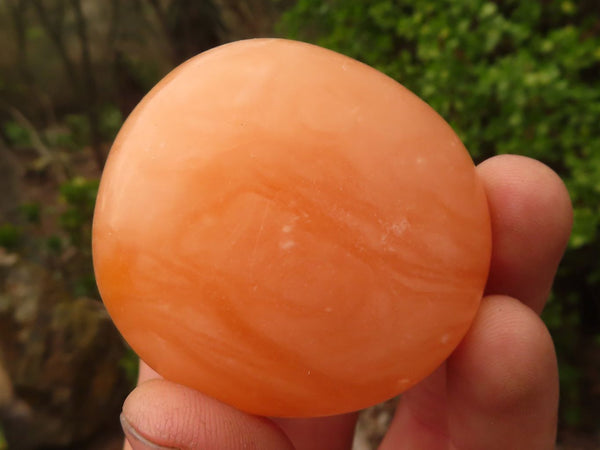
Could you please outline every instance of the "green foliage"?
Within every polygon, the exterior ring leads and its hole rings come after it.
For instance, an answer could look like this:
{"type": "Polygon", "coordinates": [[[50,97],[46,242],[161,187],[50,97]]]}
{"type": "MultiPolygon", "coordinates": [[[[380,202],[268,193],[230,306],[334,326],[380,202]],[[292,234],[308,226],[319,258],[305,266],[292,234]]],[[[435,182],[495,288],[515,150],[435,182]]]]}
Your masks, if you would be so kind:
{"type": "Polygon", "coordinates": [[[63,249],[63,245],[62,241],[60,237],[54,234],[46,238],[46,247],[50,252],[51,254],[58,255],[63,249]]]}
{"type": "Polygon", "coordinates": [[[8,445],[4,436],[4,433],[2,428],[0,425],[0,450],[6,450],[8,449],[8,445]]]}
{"type": "Polygon", "coordinates": [[[39,202],[28,202],[21,205],[21,212],[25,219],[28,223],[36,225],[41,222],[41,210],[39,202]]]}
{"type": "Polygon", "coordinates": [[[71,289],[75,297],[94,297],[98,298],[98,294],[96,282],[95,277],[92,270],[91,270],[74,279],[71,289]]]}
{"type": "Polygon", "coordinates": [[[99,124],[100,132],[103,138],[110,142],[115,138],[122,125],[124,120],[120,110],[114,105],[105,105],[100,112],[99,124]]]}
{"type": "Polygon", "coordinates": [[[18,248],[21,242],[22,238],[22,233],[19,227],[13,224],[9,223],[0,224],[0,246],[8,250],[14,250],[18,248]]]}
{"type": "Polygon", "coordinates": [[[18,147],[22,147],[29,146],[31,142],[30,134],[28,130],[20,124],[15,121],[8,121],[3,124],[3,131],[6,136],[8,140],[13,146],[18,147]]]}
{"type": "Polygon", "coordinates": [[[600,51],[599,4],[595,0],[530,2],[517,1],[451,0],[300,0],[282,16],[279,26],[280,34],[330,48],[360,60],[390,75],[424,99],[452,125],[477,161],[502,153],[517,153],[541,160],[558,172],[568,187],[574,206],[574,227],[567,254],[557,280],[554,297],[543,316],[555,339],[560,363],[563,398],[562,416],[566,423],[573,424],[581,420],[581,382],[585,375],[580,368],[582,339],[591,334],[600,335],[599,310],[590,306],[600,291],[600,172],[600,51]]]}
{"type": "Polygon", "coordinates": [[[140,87],[143,92],[149,92],[160,80],[165,74],[164,69],[159,66],[156,61],[145,59],[137,55],[129,53],[131,54],[119,54],[119,61],[122,66],[122,69],[133,82],[140,87]]]}
{"type": "Polygon", "coordinates": [[[559,378],[561,386],[561,395],[560,414],[565,423],[571,426],[579,425],[582,417],[580,405],[582,393],[580,388],[583,377],[583,371],[574,356],[576,356],[580,345],[580,337],[577,331],[581,324],[579,319],[578,312],[573,306],[576,302],[575,298],[566,299],[566,301],[561,301],[552,294],[549,302],[542,315],[543,320],[554,333],[559,365],[559,378]]]}
{"type": "Polygon", "coordinates": [[[80,150],[89,144],[91,134],[89,121],[87,119],[83,114],[69,114],[65,116],[65,123],[69,131],[67,134],[63,135],[63,142],[67,148],[74,150],[80,150]]]}
{"type": "Polygon", "coordinates": [[[90,230],[99,182],[97,179],[86,179],[82,177],[76,177],[60,185],[60,189],[61,197],[67,205],[60,217],[60,225],[68,234],[73,244],[77,246],[88,244],[90,241],[90,230]]]}
{"type": "Polygon", "coordinates": [[[64,149],[74,151],[81,149],[85,138],[80,135],[80,131],[73,133],[70,128],[66,119],[65,123],[55,126],[46,128],[43,133],[46,141],[49,147],[54,150],[64,149]]]}
{"type": "Polygon", "coordinates": [[[58,223],[61,233],[48,236],[45,241],[46,248],[51,255],[57,255],[73,253],[76,264],[69,270],[67,281],[72,294],[76,297],[84,297],[99,298],[93,271],[91,252],[91,233],[92,221],[99,180],[77,176],[63,183],[60,187],[60,198],[63,203],[63,207],[58,219],[58,223]]]}
{"type": "Polygon", "coordinates": [[[138,377],[139,371],[139,358],[131,348],[127,345],[125,353],[119,362],[120,367],[122,368],[125,373],[126,377],[130,384],[132,388],[136,385],[138,377]]]}
{"type": "MultiPolygon", "coordinates": [[[[53,146],[62,147],[75,151],[81,150],[90,144],[91,136],[90,122],[84,114],[67,114],[64,119],[65,127],[55,131],[49,135],[46,133],[47,138],[53,146]]],[[[116,137],[116,135],[123,123],[123,118],[121,113],[115,105],[110,104],[106,104],[99,110],[98,121],[99,132],[103,140],[110,142],[116,137]]]]}

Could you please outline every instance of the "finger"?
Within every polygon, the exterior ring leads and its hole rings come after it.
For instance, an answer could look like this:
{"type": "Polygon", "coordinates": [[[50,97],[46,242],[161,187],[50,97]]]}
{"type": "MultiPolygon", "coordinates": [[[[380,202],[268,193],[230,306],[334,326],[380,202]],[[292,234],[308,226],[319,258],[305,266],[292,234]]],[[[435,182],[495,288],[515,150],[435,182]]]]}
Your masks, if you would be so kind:
{"type": "Polygon", "coordinates": [[[154,379],[140,384],[128,397],[123,405],[122,423],[128,440],[134,450],[142,449],[171,448],[186,450],[199,449],[217,449],[230,450],[252,448],[258,448],[268,450],[293,450],[292,444],[282,431],[269,420],[246,414],[192,389],[160,379],[154,379]]]}
{"type": "Polygon", "coordinates": [[[426,384],[426,388],[420,387],[405,394],[380,450],[417,448],[425,450],[456,448],[465,449],[505,449],[520,448],[534,450],[552,449],[555,441],[558,404],[558,373],[554,349],[550,335],[540,318],[533,311],[518,300],[503,296],[492,296],[484,299],[477,317],[468,334],[444,367],[440,368],[426,384]]]}
{"type": "Polygon", "coordinates": [[[493,235],[492,242],[492,258],[486,294],[502,294],[518,298],[537,312],[541,312],[548,297],[557,268],[568,241],[572,223],[572,210],[569,195],[561,179],[550,169],[542,163],[526,157],[511,155],[502,155],[483,162],[477,169],[484,183],[490,211],[493,235]]]}
{"type": "MultiPolygon", "coordinates": [[[[290,419],[274,418],[271,420],[280,427],[293,444],[296,450],[339,450],[351,448],[357,417],[357,413],[347,414],[320,418],[308,419],[290,419]]],[[[138,384],[153,379],[162,378],[161,376],[142,361],[140,361],[138,384]]],[[[126,448],[123,450],[130,450],[126,448]]]]}
{"type": "Polygon", "coordinates": [[[358,413],[345,414],[320,418],[300,419],[287,419],[276,418],[272,419],[285,433],[292,442],[296,450],[347,450],[351,448],[353,440],[358,413]]]}
{"type": "Polygon", "coordinates": [[[559,391],[557,362],[551,337],[539,316],[518,301],[509,297],[495,296],[487,299],[482,306],[482,310],[468,335],[448,361],[447,370],[448,412],[450,435],[455,446],[462,449],[507,449],[511,448],[542,449],[553,449],[555,442],[559,391]]]}
{"type": "Polygon", "coordinates": [[[447,420],[446,373],[446,362],[432,374],[413,388],[402,395],[389,428],[378,450],[408,450],[412,449],[429,450],[447,450],[451,448],[447,420]]]}
{"type": "MultiPolygon", "coordinates": [[[[148,366],[145,362],[140,359],[139,362],[138,378],[137,383],[139,385],[144,382],[153,379],[163,379],[160,375],[148,366]]],[[[126,438],[124,445],[123,450],[133,450],[126,438]]],[[[124,432],[126,431],[125,428],[127,425],[127,423],[122,423],[124,432]]]]}

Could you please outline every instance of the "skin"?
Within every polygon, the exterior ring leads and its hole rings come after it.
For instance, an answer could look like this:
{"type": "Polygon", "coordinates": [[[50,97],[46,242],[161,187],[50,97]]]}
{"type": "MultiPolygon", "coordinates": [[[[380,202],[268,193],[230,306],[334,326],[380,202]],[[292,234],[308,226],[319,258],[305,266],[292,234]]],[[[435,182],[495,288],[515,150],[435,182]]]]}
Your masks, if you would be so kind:
{"type": "MultiPolygon", "coordinates": [[[[493,234],[493,252],[488,285],[477,316],[465,339],[442,366],[425,380],[404,394],[380,449],[396,449],[450,450],[527,448],[533,450],[554,449],[559,394],[557,361],[551,337],[539,316],[548,297],[557,268],[567,243],[572,223],[572,210],[568,193],[560,178],[545,165],[525,157],[505,155],[491,158],[476,168],[485,185],[491,213],[493,234]]],[[[317,419],[268,419],[245,414],[191,389],[167,381],[141,363],[139,385],[124,402],[122,420],[128,442],[126,450],[171,448],[186,449],[342,450],[351,448],[356,418],[356,413],[317,419]]]]}

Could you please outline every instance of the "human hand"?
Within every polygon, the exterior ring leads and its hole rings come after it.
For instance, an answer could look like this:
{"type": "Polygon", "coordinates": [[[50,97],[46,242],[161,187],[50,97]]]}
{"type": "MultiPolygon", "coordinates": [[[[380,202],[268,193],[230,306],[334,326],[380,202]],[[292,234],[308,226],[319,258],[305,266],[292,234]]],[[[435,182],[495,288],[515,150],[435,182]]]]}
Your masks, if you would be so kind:
{"type": "MultiPolygon", "coordinates": [[[[553,449],[555,440],[558,404],[558,373],[555,352],[550,335],[538,315],[544,306],[570,233],[572,214],[568,193],[559,177],[543,164],[524,157],[506,155],[492,158],[477,167],[485,186],[492,220],[493,248],[491,267],[486,292],[475,320],[466,337],[443,365],[426,379],[402,395],[398,408],[380,449],[487,449],[553,449]]],[[[246,414],[192,389],[166,381],[142,363],[138,387],[130,394],[123,407],[122,421],[129,443],[125,449],[158,449],[162,448],[227,450],[251,448],[266,450],[338,450],[351,448],[357,413],[314,419],[269,419],[246,414]]]]}

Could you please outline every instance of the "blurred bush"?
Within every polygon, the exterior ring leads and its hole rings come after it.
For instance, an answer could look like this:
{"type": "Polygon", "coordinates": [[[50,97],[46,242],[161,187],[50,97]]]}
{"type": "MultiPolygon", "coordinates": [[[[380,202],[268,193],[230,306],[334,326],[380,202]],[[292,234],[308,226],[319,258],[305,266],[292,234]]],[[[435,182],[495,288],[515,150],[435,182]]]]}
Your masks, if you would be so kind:
{"type": "Polygon", "coordinates": [[[572,1],[558,0],[521,2],[516,0],[427,0],[416,2],[405,0],[300,0],[282,16],[278,29],[281,34],[327,47],[358,59],[387,73],[424,99],[452,125],[477,161],[502,153],[515,153],[540,159],[559,173],[569,189],[574,206],[575,222],[568,250],[560,269],[551,300],[543,315],[554,337],[559,357],[562,393],[561,416],[563,425],[595,428],[600,422],[600,314],[598,298],[600,291],[600,136],[600,4],[595,0],[572,1]]]}

